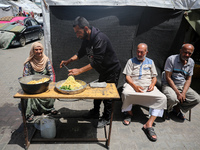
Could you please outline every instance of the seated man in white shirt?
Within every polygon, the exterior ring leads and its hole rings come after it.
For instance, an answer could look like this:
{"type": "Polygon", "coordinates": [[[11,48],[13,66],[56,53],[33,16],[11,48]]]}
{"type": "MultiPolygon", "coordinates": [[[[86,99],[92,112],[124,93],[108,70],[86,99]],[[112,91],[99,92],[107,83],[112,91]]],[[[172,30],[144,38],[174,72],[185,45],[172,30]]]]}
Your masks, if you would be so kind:
{"type": "Polygon", "coordinates": [[[123,87],[122,96],[123,105],[122,106],[122,111],[125,115],[123,122],[124,125],[128,125],[131,123],[132,109],[132,104],[140,105],[151,108],[150,109],[150,117],[147,122],[143,125],[143,129],[147,136],[151,141],[156,141],[157,137],[155,132],[152,126],[154,122],[157,117],[162,117],[163,115],[164,109],[166,109],[167,105],[167,101],[166,96],[157,89],[155,85],[157,81],[157,72],[153,60],[150,59],[146,57],[146,56],[148,52],[148,48],[146,44],[144,43],[140,43],[137,47],[137,57],[129,59],[125,67],[123,72],[126,76],[126,82],[123,87]]]}

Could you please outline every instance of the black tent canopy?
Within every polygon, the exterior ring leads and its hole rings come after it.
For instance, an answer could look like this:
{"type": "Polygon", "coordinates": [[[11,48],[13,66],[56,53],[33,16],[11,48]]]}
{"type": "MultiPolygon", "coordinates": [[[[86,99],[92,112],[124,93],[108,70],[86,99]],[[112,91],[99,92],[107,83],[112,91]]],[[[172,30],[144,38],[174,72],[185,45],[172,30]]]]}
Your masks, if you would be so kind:
{"type": "MultiPolygon", "coordinates": [[[[77,52],[81,44],[81,40],[77,39],[72,27],[72,23],[77,16],[83,16],[89,21],[91,25],[97,27],[109,37],[116,52],[123,69],[128,59],[136,56],[136,48],[139,43],[146,43],[148,46],[149,52],[147,57],[153,59],[156,65],[159,75],[158,86],[160,83],[160,75],[166,59],[169,55],[177,53],[184,41],[184,37],[186,28],[183,18],[183,10],[178,10],[166,9],[149,7],[131,6],[49,6],[50,14],[50,36],[52,52],[52,59],[57,79],[57,81],[66,79],[67,75],[66,70],[59,68],[60,62],[69,58],[77,52]]],[[[93,70],[84,73],[76,77],[87,82],[93,81],[98,78],[98,74],[93,70]]],[[[80,68],[89,63],[86,57],[85,58],[70,64],[69,63],[69,68],[80,68]]],[[[122,73],[121,75],[119,84],[119,88],[125,82],[122,73]]]]}

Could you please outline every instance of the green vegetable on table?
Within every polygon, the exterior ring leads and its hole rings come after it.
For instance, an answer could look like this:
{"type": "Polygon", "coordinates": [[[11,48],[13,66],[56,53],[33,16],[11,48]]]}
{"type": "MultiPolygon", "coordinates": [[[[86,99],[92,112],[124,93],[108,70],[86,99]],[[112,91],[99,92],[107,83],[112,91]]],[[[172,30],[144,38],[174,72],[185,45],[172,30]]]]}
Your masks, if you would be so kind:
{"type": "Polygon", "coordinates": [[[71,85],[67,86],[68,85],[60,87],[60,89],[65,90],[72,90],[70,86],[71,85]]]}

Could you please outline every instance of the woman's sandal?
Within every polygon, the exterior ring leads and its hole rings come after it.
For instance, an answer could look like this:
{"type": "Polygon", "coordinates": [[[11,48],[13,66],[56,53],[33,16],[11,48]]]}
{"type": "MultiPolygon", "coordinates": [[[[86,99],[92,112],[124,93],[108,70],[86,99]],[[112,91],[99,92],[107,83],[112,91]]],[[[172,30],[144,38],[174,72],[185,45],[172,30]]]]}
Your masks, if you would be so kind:
{"type": "Polygon", "coordinates": [[[34,119],[34,115],[31,115],[27,120],[28,122],[32,122],[34,119]]]}
{"type": "Polygon", "coordinates": [[[127,126],[130,125],[131,121],[131,115],[127,113],[124,113],[124,117],[123,124],[127,126]],[[127,122],[128,122],[128,123],[127,124],[127,122]]]}
{"type": "Polygon", "coordinates": [[[158,139],[157,138],[153,138],[154,134],[156,137],[156,134],[153,128],[152,127],[146,128],[143,127],[142,129],[145,133],[146,135],[149,139],[150,140],[154,142],[158,139]]]}

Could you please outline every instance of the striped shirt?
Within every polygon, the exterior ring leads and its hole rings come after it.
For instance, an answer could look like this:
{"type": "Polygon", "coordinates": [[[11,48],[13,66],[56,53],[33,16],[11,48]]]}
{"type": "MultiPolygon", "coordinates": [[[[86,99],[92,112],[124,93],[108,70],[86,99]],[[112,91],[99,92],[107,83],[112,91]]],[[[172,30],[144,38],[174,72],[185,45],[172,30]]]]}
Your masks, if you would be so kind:
{"type": "MultiPolygon", "coordinates": [[[[172,74],[171,78],[173,81],[175,85],[184,85],[187,77],[193,75],[194,62],[192,58],[189,58],[187,64],[183,65],[183,64],[180,59],[180,54],[175,54],[177,55],[172,55],[167,58],[164,69],[165,71],[172,72],[172,74]]],[[[164,85],[168,85],[167,80],[166,82],[166,78],[164,75],[164,79],[163,77],[162,81],[164,85]]]]}

